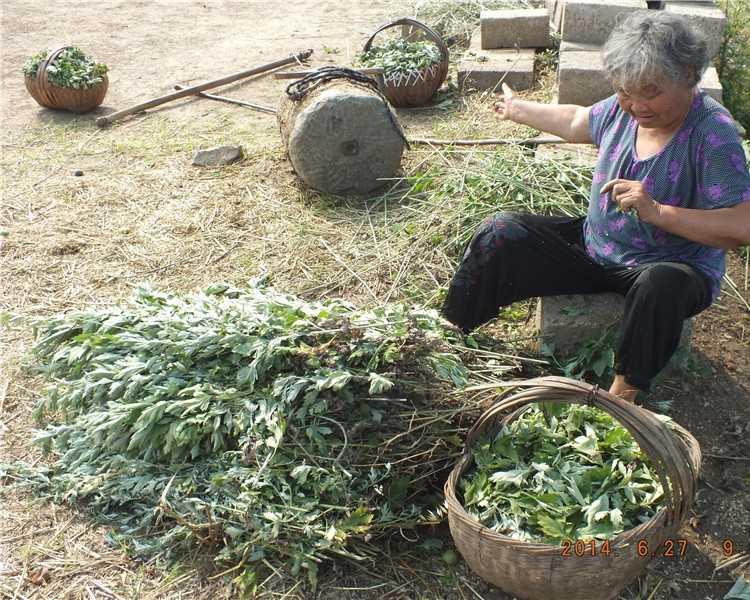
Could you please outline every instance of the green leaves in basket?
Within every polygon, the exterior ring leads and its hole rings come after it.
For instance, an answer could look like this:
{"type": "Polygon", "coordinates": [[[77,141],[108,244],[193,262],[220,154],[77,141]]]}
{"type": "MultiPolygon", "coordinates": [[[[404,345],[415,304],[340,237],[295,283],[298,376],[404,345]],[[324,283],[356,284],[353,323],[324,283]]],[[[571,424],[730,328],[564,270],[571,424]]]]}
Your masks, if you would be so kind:
{"type": "Polygon", "coordinates": [[[460,483],[465,508],[486,526],[515,539],[556,544],[565,539],[607,539],[652,517],[658,509],[663,496],[662,486],[649,466],[648,461],[629,432],[603,411],[587,406],[546,404],[542,407],[533,407],[494,435],[481,438],[473,448],[474,467],[465,473],[460,483]]]}
{"type": "MultiPolygon", "coordinates": [[[[88,57],[78,48],[73,47],[63,50],[47,68],[48,80],[57,86],[78,89],[84,89],[96,86],[102,82],[104,74],[109,70],[105,64],[95,62],[92,58],[88,57]]],[[[38,67],[48,54],[46,50],[34,55],[28,59],[23,68],[24,75],[33,78],[37,76],[38,67]]]]}
{"type": "Polygon", "coordinates": [[[383,68],[384,79],[392,78],[409,74],[413,72],[422,70],[441,61],[441,53],[434,43],[422,41],[416,42],[403,39],[394,39],[386,42],[382,45],[371,47],[369,51],[361,53],[358,57],[358,61],[362,66],[383,68]]]}

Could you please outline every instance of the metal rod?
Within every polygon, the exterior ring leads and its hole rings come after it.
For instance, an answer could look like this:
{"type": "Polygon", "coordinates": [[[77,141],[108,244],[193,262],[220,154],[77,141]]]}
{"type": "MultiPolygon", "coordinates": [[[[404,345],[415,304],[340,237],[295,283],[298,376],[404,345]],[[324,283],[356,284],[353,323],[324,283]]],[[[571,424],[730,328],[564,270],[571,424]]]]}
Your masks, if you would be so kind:
{"type": "Polygon", "coordinates": [[[409,143],[417,144],[438,145],[473,146],[482,145],[492,145],[515,144],[534,146],[544,144],[575,143],[556,137],[535,137],[533,138],[520,139],[508,138],[491,138],[471,140],[447,140],[427,138],[410,138],[409,143]]]}
{"type": "MultiPolygon", "coordinates": [[[[197,95],[205,98],[243,106],[262,112],[270,114],[276,114],[277,111],[274,108],[256,104],[249,102],[217,95],[211,94],[204,92],[199,92],[197,95]]],[[[177,84],[173,87],[177,90],[185,89],[185,86],[177,84]]]]}

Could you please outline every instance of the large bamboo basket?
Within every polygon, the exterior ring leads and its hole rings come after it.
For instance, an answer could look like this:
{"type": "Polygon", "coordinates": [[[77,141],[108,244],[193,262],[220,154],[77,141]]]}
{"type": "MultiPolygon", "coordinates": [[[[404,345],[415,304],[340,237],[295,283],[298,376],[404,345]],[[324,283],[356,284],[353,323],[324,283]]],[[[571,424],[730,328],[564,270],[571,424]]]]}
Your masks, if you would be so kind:
{"type": "Polygon", "coordinates": [[[528,388],[498,402],[483,414],[468,434],[465,451],[451,473],[445,485],[450,531],[457,547],[473,571],[487,581],[522,600],[548,600],[555,598],[570,600],[610,600],[644,571],[653,554],[658,554],[667,539],[674,539],[691,506],[700,470],[701,456],[699,444],[687,430],[672,422],[668,427],[653,413],[585,383],[561,377],[544,377],[510,385],[528,388]],[[573,403],[595,406],[611,415],[629,431],[653,463],[665,491],[665,504],[651,520],[610,539],[611,555],[563,556],[561,547],[515,540],[490,530],[465,511],[458,497],[457,486],[462,475],[472,464],[471,447],[483,434],[495,432],[520,415],[529,404],[540,402],[573,403]],[[641,553],[647,547],[646,556],[639,556],[639,541],[641,553]]]}
{"type": "Polygon", "coordinates": [[[47,67],[54,62],[60,53],[72,46],[61,46],[51,51],[39,65],[35,78],[24,76],[25,85],[31,96],[43,107],[66,110],[76,113],[85,113],[100,105],[105,97],[108,87],[108,78],[104,73],[102,83],[90,88],[81,89],[69,88],[58,86],[48,80],[47,67]]]}
{"type": "Polygon", "coordinates": [[[432,29],[423,23],[411,18],[401,18],[381,26],[374,32],[364,45],[364,52],[369,51],[376,36],[384,30],[393,27],[406,25],[424,32],[429,40],[435,43],[441,54],[441,61],[422,70],[412,72],[394,79],[383,76],[383,92],[391,104],[397,107],[413,107],[422,106],[430,99],[445,80],[448,72],[449,64],[449,51],[441,37],[432,29]]]}

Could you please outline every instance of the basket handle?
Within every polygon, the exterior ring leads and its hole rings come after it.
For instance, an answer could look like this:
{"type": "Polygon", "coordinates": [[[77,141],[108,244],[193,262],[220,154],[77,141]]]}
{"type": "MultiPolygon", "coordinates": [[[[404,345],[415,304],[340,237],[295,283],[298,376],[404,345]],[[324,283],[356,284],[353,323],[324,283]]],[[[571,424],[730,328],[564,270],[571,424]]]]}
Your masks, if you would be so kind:
{"type": "Polygon", "coordinates": [[[449,54],[448,49],[443,40],[432,28],[421,22],[408,17],[403,17],[380,26],[370,37],[364,45],[364,52],[369,51],[376,35],[386,29],[401,25],[408,25],[423,30],[428,36],[438,47],[443,61],[449,61],[449,54]]]}
{"type": "MultiPolygon", "coordinates": [[[[589,399],[594,395],[599,395],[603,391],[586,383],[553,376],[547,376],[528,380],[501,382],[497,386],[509,389],[516,388],[538,387],[570,392],[577,392],[589,399]]],[[[484,412],[467,433],[467,447],[491,422],[505,416],[514,408],[519,408],[524,406],[528,403],[518,400],[520,393],[516,395],[500,399],[484,412]]]]}
{"type": "Polygon", "coordinates": [[[37,78],[40,82],[40,84],[45,86],[48,84],[47,71],[48,66],[50,66],[64,50],[74,47],[69,45],[62,45],[50,51],[45,59],[39,64],[37,72],[37,78]]]}

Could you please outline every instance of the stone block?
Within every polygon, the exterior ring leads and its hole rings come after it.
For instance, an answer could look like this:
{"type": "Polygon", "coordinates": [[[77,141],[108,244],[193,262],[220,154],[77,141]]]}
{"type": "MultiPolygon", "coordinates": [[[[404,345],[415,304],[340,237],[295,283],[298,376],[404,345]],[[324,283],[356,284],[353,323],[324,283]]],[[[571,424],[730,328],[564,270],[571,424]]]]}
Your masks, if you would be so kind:
{"type": "Polygon", "coordinates": [[[663,8],[670,4],[696,4],[706,6],[716,6],[716,0],[659,0],[663,8]]]}
{"type": "Polygon", "coordinates": [[[459,86],[485,90],[489,89],[500,91],[502,81],[515,90],[523,90],[532,88],[534,84],[534,64],[535,52],[531,49],[512,50],[504,49],[497,49],[485,50],[481,49],[480,33],[478,30],[473,36],[469,47],[458,65],[458,82],[459,86]]]}
{"type": "Polygon", "coordinates": [[[546,48],[551,44],[549,14],[546,8],[530,9],[490,10],[482,11],[480,16],[481,44],[481,49],[520,48],[546,48]]]}
{"type": "MultiPolygon", "coordinates": [[[[562,356],[574,354],[585,342],[601,337],[607,329],[619,326],[624,313],[624,296],[612,293],[601,294],[554,296],[540,298],[537,305],[536,324],[540,344],[550,344],[554,346],[554,351],[562,356]]],[[[681,338],[677,350],[668,367],[682,367],[686,361],[690,348],[692,333],[692,320],[688,319],[684,322],[681,338]]]]}
{"type": "Polygon", "coordinates": [[[592,167],[596,165],[598,153],[597,148],[590,144],[575,144],[561,143],[559,144],[539,144],[535,152],[535,157],[539,160],[555,160],[562,161],[579,166],[583,166],[592,167]]]}
{"type": "Polygon", "coordinates": [[[563,14],[564,10],[565,0],[554,0],[553,5],[549,12],[550,18],[550,25],[552,29],[555,33],[560,33],[562,29],[563,14]]]}
{"type": "Polygon", "coordinates": [[[718,54],[722,41],[727,20],[723,11],[715,6],[696,3],[694,2],[669,2],[663,10],[684,16],[694,25],[704,32],[708,39],[708,49],[709,57],[712,58],[718,54]]]}
{"type": "Polygon", "coordinates": [[[565,51],[560,53],[558,76],[558,103],[563,104],[573,104],[588,106],[613,94],[613,88],[609,79],[605,76],[600,51],[565,51]]]}
{"type": "Polygon", "coordinates": [[[710,96],[722,104],[722,95],[723,89],[719,79],[718,73],[715,67],[709,67],[704,74],[698,85],[702,89],[710,96]]]}
{"type": "Polygon", "coordinates": [[[569,51],[599,52],[602,50],[602,45],[567,41],[563,40],[560,44],[560,52],[569,51]]]}
{"type": "Polygon", "coordinates": [[[618,21],[634,10],[647,9],[646,0],[565,0],[562,28],[562,39],[567,41],[601,45],[605,42],[618,21]]]}

